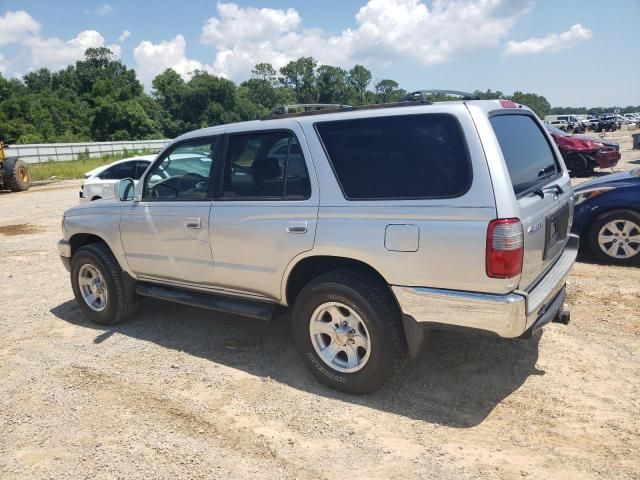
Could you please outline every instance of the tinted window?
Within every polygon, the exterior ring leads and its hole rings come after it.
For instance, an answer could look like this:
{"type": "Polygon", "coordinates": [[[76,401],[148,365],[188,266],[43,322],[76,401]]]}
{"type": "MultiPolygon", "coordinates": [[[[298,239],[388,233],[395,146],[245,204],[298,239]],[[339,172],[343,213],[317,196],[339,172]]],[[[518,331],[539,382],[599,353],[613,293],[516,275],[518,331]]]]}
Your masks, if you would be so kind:
{"type": "Polygon", "coordinates": [[[132,179],[139,180],[150,164],[150,162],[148,161],[138,161],[136,165],[136,169],[134,178],[132,179]]]}
{"type": "Polygon", "coordinates": [[[134,178],[136,165],[136,161],[129,161],[127,162],[119,163],[109,168],[100,174],[99,178],[103,179],[118,180],[126,178],[134,178]]]}
{"type": "Polygon", "coordinates": [[[317,123],[317,129],[346,197],[350,199],[425,198],[452,197],[462,195],[470,185],[472,174],[465,141],[459,124],[453,116],[444,114],[417,115],[385,117],[317,123]]]}
{"type": "Polygon", "coordinates": [[[270,132],[268,133],[255,133],[229,136],[227,153],[227,161],[223,186],[223,193],[225,198],[252,198],[256,199],[273,198],[301,199],[310,196],[310,186],[307,169],[296,138],[288,132],[270,132]]]}
{"type": "Polygon", "coordinates": [[[143,197],[147,199],[170,200],[201,200],[207,198],[212,172],[215,172],[216,152],[217,138],[204,140],[199,139],[179,145],[173,150],[161,161],[153,166],[145,179],[145,185],[143,197]]]}
{"type": "Polygon", "coordinates": [[[545,178],[555,175],[559,171],[555,157],[546,137],[533,118],[527,115],[511,115],[494,115],[490,120],[498,140],[507,165],[515,193],[518,194],[543,182],[545,178]]]}

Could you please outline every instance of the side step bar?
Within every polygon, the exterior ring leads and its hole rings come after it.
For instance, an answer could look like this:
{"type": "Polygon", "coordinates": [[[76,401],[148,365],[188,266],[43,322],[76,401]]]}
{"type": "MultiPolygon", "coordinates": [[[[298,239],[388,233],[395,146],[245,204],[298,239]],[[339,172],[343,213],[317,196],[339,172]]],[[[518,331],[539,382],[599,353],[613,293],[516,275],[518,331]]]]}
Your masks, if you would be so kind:
{"type": "Polygon", "coordinates": [[[263,304],[256,302],[246,301],[240,300],[182,289],[172,288],[149,284],[139,283],[135,287],[136,293],[142,296],[155,298],[172,302],[211,310],[223,313],[231,314],[248,317],[259,320],[268,321],[272,321],[279,306],[275,305],[263,304]]]}

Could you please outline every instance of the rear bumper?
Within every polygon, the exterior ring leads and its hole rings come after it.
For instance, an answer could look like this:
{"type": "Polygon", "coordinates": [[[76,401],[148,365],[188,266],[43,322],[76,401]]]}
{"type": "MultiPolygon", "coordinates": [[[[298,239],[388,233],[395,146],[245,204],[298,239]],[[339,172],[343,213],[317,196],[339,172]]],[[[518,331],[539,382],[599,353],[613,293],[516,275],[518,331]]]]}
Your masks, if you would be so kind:
{"type": "Polygon", "coordinates": [[[391,286],[405,317],[411,318],[421,326],[430,327],[456,327],[487,331],[506,338],[519,337],[553,320],[563,306],[565,296],[564,285],[577,256],[578,246],[578,236],[570,235],[564,252],[542,279],[529,291],[517,291],[504,295],[487,294],[420,287],[391,286]]]}

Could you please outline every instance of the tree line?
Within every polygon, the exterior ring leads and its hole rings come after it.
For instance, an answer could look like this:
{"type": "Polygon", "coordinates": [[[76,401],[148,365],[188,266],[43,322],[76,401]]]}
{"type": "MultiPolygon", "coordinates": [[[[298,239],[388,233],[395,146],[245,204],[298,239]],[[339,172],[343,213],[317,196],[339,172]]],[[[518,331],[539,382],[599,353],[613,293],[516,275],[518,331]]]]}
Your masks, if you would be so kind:
{"type": "MultiPolygon", "coordinates": [[[[261,63],[255,66],[247,80],[239,84],[203,71],[195,71],[189,80],[184,80],[175,70],[167,69],[153,79],[151,94],[145,92],[133,69],[128,69],[108,48],[91,48],[86,51],[84,59],[55,73],[45,68],[25,74],[21,79],[6,79],[0,75],[0,139],[7,143],[30,143],[135,140],[175,137],[185,132],[204,127],[265,117],[275,106],[297,103],[329,103],[353,105],[394,102],[408,93],[393,79],[373,80],[371,72],[361,64],[348,69],[327,65],[319,65],[313,57],[303,57],[290,62],[277,71],[271,64],[261,63]]],[[[528,105],[542,117],[553,109],[544,97],[531,93],[516,92],[508,97],[499,91],[473,92],[482,98],[504,98],[528,105]]]]}

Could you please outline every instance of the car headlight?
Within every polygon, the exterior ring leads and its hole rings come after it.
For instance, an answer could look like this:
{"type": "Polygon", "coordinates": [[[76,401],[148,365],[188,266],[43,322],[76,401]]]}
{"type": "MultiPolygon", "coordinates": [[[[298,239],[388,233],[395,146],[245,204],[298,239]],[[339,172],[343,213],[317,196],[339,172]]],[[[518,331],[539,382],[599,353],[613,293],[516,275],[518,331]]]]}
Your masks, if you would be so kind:
{"type": "Polygon", "coordinates": [[[587,200],[589,200],[601,194],[614,189],[616,187],[597,187],[595,188],[586,190],[575,193],[575,205],[578,205],[582,203],[587,200]]]}

